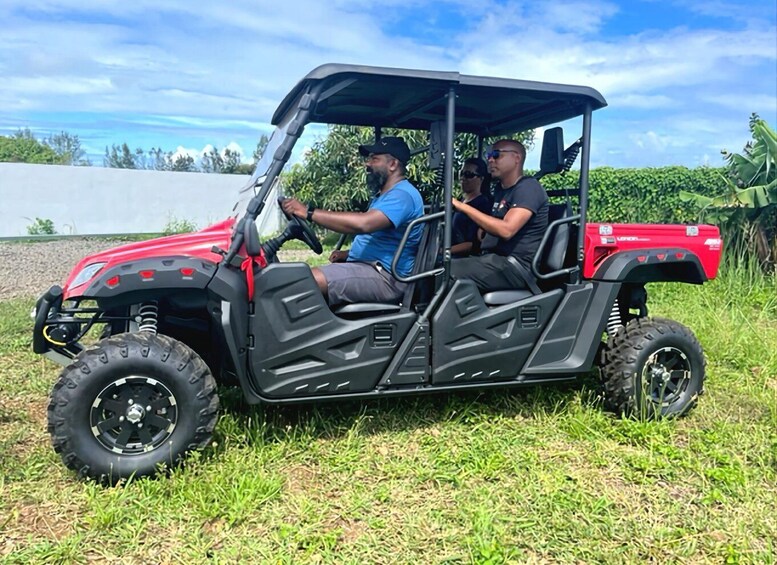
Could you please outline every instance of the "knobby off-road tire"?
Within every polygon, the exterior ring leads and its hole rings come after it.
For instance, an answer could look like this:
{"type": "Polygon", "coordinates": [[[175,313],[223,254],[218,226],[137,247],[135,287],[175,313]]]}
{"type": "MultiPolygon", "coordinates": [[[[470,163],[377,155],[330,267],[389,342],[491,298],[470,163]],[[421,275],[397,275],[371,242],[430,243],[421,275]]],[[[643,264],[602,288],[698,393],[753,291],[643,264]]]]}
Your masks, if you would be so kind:
{"type": "Polygon", "coordinates": [[[170,467],[179,462],[186,452],[207,446],[218,418],[219,403],[215,381],[207,366],[195,352],[185,345],[169,337],[142,332],[120,334],[101,341],[94,347],[82,351],[74,361],[64,369],[53,389],[48,409],[48,428],[55,451],[60,454],[65,465],[82,476],[113,484],[123,478],[153,475],[163,466],[170,467]]]}
{"type": "Polygon", "coordinates": [[[609,339],[601,354],[601,373],[605,408],[619,415],[633,416],[646,419],[683,416],[694,406],[703,390],[706,363],[701,346],[692,332],[685,326],[675,321],[661,318],[639,318],[630,321],[617,335],[609,339]]]}

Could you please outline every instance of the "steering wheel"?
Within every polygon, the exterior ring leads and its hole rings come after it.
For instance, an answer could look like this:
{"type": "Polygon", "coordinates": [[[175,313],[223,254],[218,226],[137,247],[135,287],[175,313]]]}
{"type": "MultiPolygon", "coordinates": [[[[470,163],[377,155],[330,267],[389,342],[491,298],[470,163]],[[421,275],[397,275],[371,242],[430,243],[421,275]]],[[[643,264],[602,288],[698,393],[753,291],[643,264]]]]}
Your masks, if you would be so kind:
{"type": "MultiPolygon", "coordinates": [[[[285,212],[281,206],[281,211],[289,222],[288,228],[294,236],[302,241],[312,249],[314,253],[319,254],[323,253],[323,248],[319,238],[308,222],[296,216],[291,215],[285,212]]],[[[279,198],[279,206],[281,199],[279,198]]]]}

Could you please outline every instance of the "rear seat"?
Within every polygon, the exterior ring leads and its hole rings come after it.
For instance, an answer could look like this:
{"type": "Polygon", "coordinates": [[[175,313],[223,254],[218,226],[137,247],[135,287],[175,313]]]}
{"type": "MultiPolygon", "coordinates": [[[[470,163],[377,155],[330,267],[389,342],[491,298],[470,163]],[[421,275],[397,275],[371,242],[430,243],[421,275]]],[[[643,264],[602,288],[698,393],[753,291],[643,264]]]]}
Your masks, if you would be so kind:
{"type": "MultiPolygon", "coordinates": [[[[563,269],[572,227],[571,223],[562,223],[550,228],[552,222],[572,216],[571,206],[568,202],[564,204],[549,205],[549,229],[554,230],[547,241],[538,249],[534,261],[540,273],[551,273],[563,269]]],[[[529,290],[502,290],[487,293],[483,295],[484,302],[490,306],[504,305],[532,297],[533,293],[529,290]]]]}

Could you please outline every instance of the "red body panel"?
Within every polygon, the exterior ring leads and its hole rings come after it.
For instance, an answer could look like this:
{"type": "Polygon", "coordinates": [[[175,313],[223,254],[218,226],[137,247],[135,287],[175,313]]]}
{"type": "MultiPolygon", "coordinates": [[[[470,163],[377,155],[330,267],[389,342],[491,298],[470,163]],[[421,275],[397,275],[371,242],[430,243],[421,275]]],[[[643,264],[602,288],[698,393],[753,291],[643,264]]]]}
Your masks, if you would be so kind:
{"type": "Polygon", "coordinates": [[[707,225],[664,225],[642,224],[606,224],[590,223],[586,225],[584,249],[583,277],[588,279],[593,278],[598,268],[606,258],[621,251],[673,249],[683,249],[697,256],[708,279],[715,279],[722,254],[722,242],[718,227],[707,225]]]}
{"type": "Polygon", "coordinates": [[[222,256],[211,251],[214,245],[222,249],[228,249],[235,218],[230,218],[197,232],[169,236],[120,246],[88,256],[81,260],[70,273],[64,287],[64,295],[65,299],[77,294],[78,289],[86,286],[93,278],[74,288],[70,289],[70,284],[81,270],[88,265],[96,263],[107,263],[95,276],[109,268],[123,263],[150,258],[169,257],[196,257],[215,263],[220,263],[222,256]]]}

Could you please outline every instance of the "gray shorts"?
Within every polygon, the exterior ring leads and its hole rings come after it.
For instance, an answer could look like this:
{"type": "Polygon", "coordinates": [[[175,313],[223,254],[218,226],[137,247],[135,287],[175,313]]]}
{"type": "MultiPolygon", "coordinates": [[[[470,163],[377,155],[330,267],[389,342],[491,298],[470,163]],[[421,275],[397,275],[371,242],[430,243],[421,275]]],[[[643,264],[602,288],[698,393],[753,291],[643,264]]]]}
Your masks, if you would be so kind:
{"type": "Polygon", "coordinates": [[[328,298],[330,306],[336,306],[342,303],[373,302],[398,304],[401,300],[407,285],[398,281],[385,269],[379,269],[371,263],[351,262],[329,264],[318,267],[326,279],[328,286],[328,298]]]}

